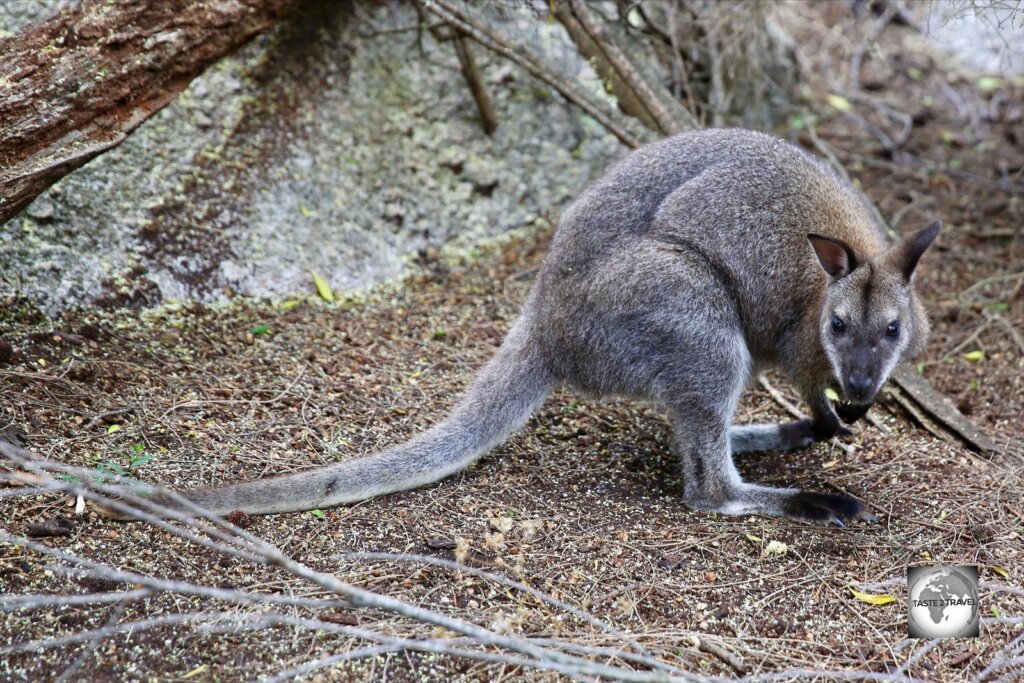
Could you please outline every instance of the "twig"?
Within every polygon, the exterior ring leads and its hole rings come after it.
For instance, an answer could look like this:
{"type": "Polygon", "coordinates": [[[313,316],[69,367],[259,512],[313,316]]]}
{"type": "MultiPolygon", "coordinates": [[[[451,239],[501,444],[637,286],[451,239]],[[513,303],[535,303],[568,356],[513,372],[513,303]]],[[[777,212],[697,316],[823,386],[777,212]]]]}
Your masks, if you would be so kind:
{"type": "Polygon", "coordinates": [[[630,59],[608,34],[606,29],[585,3],[578,0],[568,0],[572,12],[622,80],[632,91],[654,119],[663,134],[673,134],[683,130],[699,128],[698,124],[691,114],[673,100],[673,111],[669,111],[664,98],[659,96],[634,65],[630,59]]]}
{"type": "Polygon", "coordinates": [[[911,401],[907,397],[904,393],[897,388],[889,388],[887,391],[888,395],[910,414],[925,430],[941,441],[949,443],[949,437],[936,426],[928,416],[911,401]]]}
{"type": "Polygon", "coordinates": [[[83,430],[87,430],[95,426],[101,422],[113,417],[130,414],[137,410],[137,405],[129,405],[124,407],[115,409],[97,414],[85,423],[82,427],[83,430]]]}
{"type": "Polygon", "coordinates": [[[776,401],[782,408],[792,416],[801,420],[806,416],[763,376],[758,377],[759,385],[768,392],[772,399],[776,401]]]}
{"type": "Polygon", "coordinates": [[[52,595],[39,594],[27,595],[0,595],[0,611],[12,611],[22,609],[38,609],[51,606],[65,606],[72,605],[79,606],[127,602],[145,598],[154,593],[150,588],[104,593],[94,593],[79,595],[56,594],[52,595]]]}
{"type": "Polygon", "coordinates": [[[427,9],[466,34],[485,47],[494,51],[521,66],[534,76],[554,88],[568,100],[578,106],[600,123],[622,142],[632,148],[638,147],[650,137],[614,114],[610,109],[577,86],[558,75],[558,71],[523,45],[502,34],[487,21],[472,14],[466,6],[453,0],[423,0],[427,9]]]}
{"type": "Polygon", "coordinates": [[[452,569],[494,582],[523,592],[541,601],[571,614],[587,623],[611,634],[634,647],[637,651],[646,656],[653,658],[653,654],[627,634],[616,628],[569,604],[545,594],[527,585],[504,576],[441,558],[419,555],[379,553],[350,553],[339,557],[377,561],[406,561],[452,569]]]}
{"type": "Polygon", "coordinates": [[[848,75],[848,81],[852,87],[859,89],[861,81],[860,74],[864,56],[869,46],[875,43],[895,16],[897,11],[893,3],[887,3],[881,16],[879,16],[871,30],[856,47],[851,57],[848,75]]]}
{"type": "Polygon", "coordinates": [[[497,118],[489,95],[483,83],[482,77],[476,63],[469,45],[464,35],[456,30],[453,40],[461,70],[477,106],[482,126],[486,134],[491,135],[497,128],[497,118]]]}
{"type": "Polygon", "coordinates": [[[643,587],[645,584],[638,582],[633,582],[620,587],[595,597],[589,601],[591,607],[595,607],[614,599],[626,593],[643,587]]]}
{"type": "MultiPolygon", "coordinates": [[[[901,365],[894,370],[890,379],[919,406],[940,424],[963,440],[975,450],[984,453],[996,452],[997,448],[993,441],[968,419],[909,366],[901,365]]],[[[902,401],[900,402],[913,414],[914,410],[902,401]]]]}
{"type": "Polygon", "coordinates": [[[698,649],[714,656],[729,666],[739,675],[745,675],[747,671],[740,658],[724,649],[722,646],[706,638],[700,638],[694,637],[698,649]]]}

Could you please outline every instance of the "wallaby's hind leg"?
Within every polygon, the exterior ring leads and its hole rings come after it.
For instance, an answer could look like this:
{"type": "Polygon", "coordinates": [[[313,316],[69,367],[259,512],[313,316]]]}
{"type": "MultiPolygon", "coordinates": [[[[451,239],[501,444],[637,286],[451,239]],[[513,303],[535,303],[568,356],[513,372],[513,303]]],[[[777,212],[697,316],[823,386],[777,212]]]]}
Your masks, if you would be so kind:
{"type": "Polygon", "coordinates": [[[703,370],[698,378],[692,371],[695,364],[686,364],[690,372],[682,372],[675,378],[677,382],[668,398],[673,418],[676,448],[683,461],[685,500],[690,507],[729,514],[760,514],[816,522],[833,522],[839,525],[870,517],[863,502],[846,496],[806,492],[795,489],[779,489],[743,482],[732,460],[729,427],[740,392],[745,383],[748,360],[745,348],[735,343],[736,353],[729,357],[724,351],[729,344],[715,346],[717,358],[701,358],[699,365],[703,370]]]}

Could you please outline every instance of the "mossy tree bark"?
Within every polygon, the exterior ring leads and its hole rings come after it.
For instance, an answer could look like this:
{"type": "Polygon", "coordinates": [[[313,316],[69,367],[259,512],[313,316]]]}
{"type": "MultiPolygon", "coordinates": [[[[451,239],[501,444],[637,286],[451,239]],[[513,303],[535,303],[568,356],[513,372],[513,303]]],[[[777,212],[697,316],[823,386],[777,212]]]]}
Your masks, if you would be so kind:
{"type": "Polygon", "coordinates": [[[123,141],[142,122],[173,100],[198,74],[260,33],[274,26],[298,0],[131,0],[125,1],[85,0],[0,42],[0,223],[5,222],[60,178],[123,141]]]}

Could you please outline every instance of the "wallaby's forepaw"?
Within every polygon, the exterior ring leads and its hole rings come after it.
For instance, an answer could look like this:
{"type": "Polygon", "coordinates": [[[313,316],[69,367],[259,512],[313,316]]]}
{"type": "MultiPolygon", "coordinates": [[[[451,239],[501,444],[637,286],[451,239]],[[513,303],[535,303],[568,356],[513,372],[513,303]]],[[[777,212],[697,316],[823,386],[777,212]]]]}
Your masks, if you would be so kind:
{"type": "Polygon", "coordinates": [[[868,521],[875,521],[875,517],[869,511],[865,503],[849,496],[801,491],[788,496],[783,504],[783,514],[791,519],[821,523],[834,523],[840,526],[861,520],[868,521]]]}
{"type": "Polygon", "coordinates": [[[871,403],[861,404],[856,404],[844,403],[835,405],[835,410],[840,419],[847,424],[852,424],[866,414],[872,405],[871,403]]]}
{"type": "Polygon", "coordinates": [[[809,418],[799,420],[781,425],[780,431],[785,432],[792,443],[802,446],[808,446],[820,441],[825,441],[835,436],[852,436],[852,431],[840,425],[825,425],[809,418]]]}

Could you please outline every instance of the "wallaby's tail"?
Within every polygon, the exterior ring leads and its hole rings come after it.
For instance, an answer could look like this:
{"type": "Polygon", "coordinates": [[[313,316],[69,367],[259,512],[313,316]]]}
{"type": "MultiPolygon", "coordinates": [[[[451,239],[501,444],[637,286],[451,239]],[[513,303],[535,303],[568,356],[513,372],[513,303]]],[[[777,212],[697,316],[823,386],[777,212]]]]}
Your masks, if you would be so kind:
{"type": "Polygon", "coordinates": [[[444,420],[409,441],[373,455],[299,473],[226,486],[195,489],[183,492],[186,497],[216,514],[223,515],[239,509],[251,514],[263,514],[314,509],[359,501],[391,492],[415,488],[441,479],[461,470],[494,447],[523,425],[548,394],[554,381],[529,337],[527,320],[521,318],[509,333],[497,354],[476,377],[467,393],[444,420]]]}

